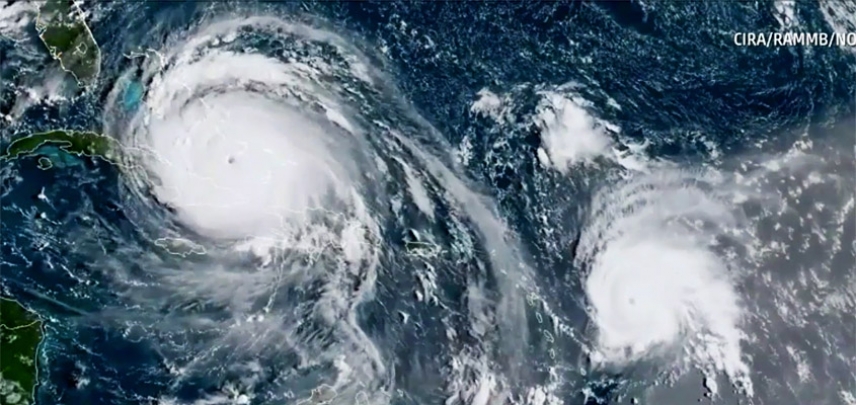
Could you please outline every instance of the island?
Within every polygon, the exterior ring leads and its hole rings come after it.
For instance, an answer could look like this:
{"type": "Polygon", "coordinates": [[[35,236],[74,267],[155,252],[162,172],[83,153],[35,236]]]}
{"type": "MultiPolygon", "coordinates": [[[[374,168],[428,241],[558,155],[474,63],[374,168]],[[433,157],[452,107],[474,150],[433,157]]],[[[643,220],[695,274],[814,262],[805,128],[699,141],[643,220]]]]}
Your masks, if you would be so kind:
{"type": "Polygon", "coordinates": [[[330,403],[338,394],[334,388],[326,384],[322,384],[316,388],[312,389],[311,393],[310,398],[304,399],[297,402],[297,405],[321,405],[330,403]]]}
{"type": "Polygon", "coordinates": [[[37,316],[25,308],[15,300],[0,297],[0,360],[0,405],[34,405],[34,390],[38,382],[37,369],[37,351],[42,338],[42,322],[37,316]]]}
{"type": "MultiPolygon", "coordinates": [[[[41,148],[48,145],[53,145],[65,152],[78,156],[98,157],[112,163],[115,162],[116,154],[119,149],[118,143],[113,138],[93,132],[68,130],[52,130],[33,134],[16,139],[10,144],[4,153],[0,154],[0,161],[11,160],[22,157],[37,155],[41,148]]],[[[46,163],[40,161],[40,166],[46,163]]]]}
{"type": "Polygon", "coordinates": [[[205,247],[185,238],[164,237],[155,240],[154,243],[157,246],[162,248],[170,254],[185,257],[195,254],[196,255],[205,255],[206,251],[205,247]]]}
{"type": "Polygon", "coordinates": [[[38,15],[35,22],[36,31],[53,58],[59,61],[62,69],[72,74],[77,81],[79,86],[86,87],[94,83],[100,73],[101,53],[92,33],[85,22],[82,10],[75,2],[68,0],[48,0],[40,6],[38,15]]]}

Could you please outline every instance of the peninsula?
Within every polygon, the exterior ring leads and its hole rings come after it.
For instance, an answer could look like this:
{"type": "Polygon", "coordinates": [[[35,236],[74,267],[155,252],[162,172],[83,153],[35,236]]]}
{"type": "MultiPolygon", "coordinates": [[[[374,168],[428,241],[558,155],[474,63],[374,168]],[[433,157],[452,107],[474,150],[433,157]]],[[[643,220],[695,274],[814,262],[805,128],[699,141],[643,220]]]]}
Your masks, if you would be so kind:
{"type": "Polygon", "coordinates": [[[73,75],[81,87],[86,87],[94,83],[100,73],[101,53],[92,33],[84,19],[82,11],[77,4],[69,0],[48,0],[40,6],[38,16],[35,22],[35,26],[39,36],[53,58],[59,61],[63,69],[73,75]]]}
{"type": "Polygon", "coordinates": [[[0,405],[34,405],[34,390],[38,382],[37,373],[37,350],[42,338],[42,323],[37,316],[29,311],[15,300],[0,297],[0,355],[2,359],[0,366],[0,405]]]}

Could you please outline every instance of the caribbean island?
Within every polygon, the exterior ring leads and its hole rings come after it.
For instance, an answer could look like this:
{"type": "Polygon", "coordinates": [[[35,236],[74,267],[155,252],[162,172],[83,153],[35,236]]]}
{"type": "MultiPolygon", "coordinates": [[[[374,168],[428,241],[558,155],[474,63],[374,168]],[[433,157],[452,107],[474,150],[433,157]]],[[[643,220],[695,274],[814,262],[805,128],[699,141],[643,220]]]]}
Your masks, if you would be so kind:
{"type": "Polygon", "coordinates": [[[53,145],[66,152],[78,156],[98,157],[108,161],[113,160],[117,145],[115,140],[107,136],[91,132],[68,130],[50,130],[52,131],[41,132],[18,138],[9,145],[4,153],[0,154],[0,161],[11,160],[22,157],[37,155],[42,146],[53,145]]]}

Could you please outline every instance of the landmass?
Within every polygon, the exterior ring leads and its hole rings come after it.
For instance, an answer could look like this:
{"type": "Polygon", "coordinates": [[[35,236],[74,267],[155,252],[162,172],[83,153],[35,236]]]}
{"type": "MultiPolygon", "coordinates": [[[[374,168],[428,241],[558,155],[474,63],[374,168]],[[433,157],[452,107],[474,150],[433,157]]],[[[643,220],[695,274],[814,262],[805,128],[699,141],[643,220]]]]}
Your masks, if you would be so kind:
{"type": "Polygon", "coordinates": [[[155,245],[164,249],[171,254],[185,257],[192,254],[201,255],[207,254],[205,247],[187,239],[181,238],[163,237],[165,238],[160,238],[154,241],[155,245]]]}
{"type": "Polygon", "coordinates": [[[413,229],[409,229],[407,233],[404,237],[405,248],[408,254],[424,258],[430,258],[435,257],[442,253],[442,248],[433,242],[426,241],[422,241],[423,238],[417,230],[413,229]]]}
{"type": "Polygon", "coordinates": [[[53,167],[53,163],[49,158],[45,157],[39,157],[38,162],[38,167],[43,170],[48,170],[52,168],[53,167]]]}
{"type": "Polygon", "coordinates": [[[38,317],[22,306],[16,301],[5,298],[0,298],[0,360],[0,405],[29,405],[34,404],[34,390],[38,381],[37,374],[37,350],[42,338],[42,324],[38,317]]]}
{"type": "Polygon", "coordinates": [[[334,398],[338,395],[335,389],[328,385],[322,383],[322,385],[312,390],[310,398],[301,400],[297,402],[297,405],[321,405],[330,403],[334,398]]]}
{"type": "MultiPolygon", "coordinates": [[[[15,140],[8,147],[4,153],[0,154],[0,161],[11,160],[22,157],[37,155],[41,148],[48,145],[53,145],[68,153],[79,156],[99,157],[110,162],[115,162],[116,153],[119,149],[116,141],[110,137],[93,132],[66,130],[51,130],[51,131],[35,133],[15,140]]],[[[40,161],[40,165],[44,166],[44,162],[40,161]]]]}
{"type": "Polygon", "coordinates": [[[442,253],[442,248],[435,244],[426,242],[422,242],[406,241],[405,246],[407,253],[416,256],[426,258],[432,258],[437,256],[442,253]]]}
{"type": "Polygon", "coordinates": [[[35,23],[37,32],[53,58],[60,61],[62,68],[73,75],[81,87],[86,87],[94,83],[100,73],[101,53],[92,33],[85,21],[80,7],[72,1],[66,0],[47,0],[39,9],[39,13],[35,23]]]}

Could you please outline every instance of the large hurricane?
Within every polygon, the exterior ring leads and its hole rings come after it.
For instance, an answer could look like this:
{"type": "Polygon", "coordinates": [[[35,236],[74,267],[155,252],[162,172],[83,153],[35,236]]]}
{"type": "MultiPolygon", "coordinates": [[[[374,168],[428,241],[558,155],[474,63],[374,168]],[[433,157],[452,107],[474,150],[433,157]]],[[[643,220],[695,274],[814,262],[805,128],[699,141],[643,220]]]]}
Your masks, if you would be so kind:
{"type": "MultiPolygon", "coordinates": [[[[399,95],[387,76],[353,45],[333,32],[289,18],[238,14],[215,18],[168,40],[162,49],[149,49],[139,56],[145,62],[124,73],[109,96],[103,119],[107,129],[122,141],[120,166],[129,180],[122,189],[124,205],[131,207],[131,219],[151,239],[176,252],[205,252],[189,260],[169,260],[146,254],[145,280],[109,265],[107,271],[128,301],[154,309],[168,306],[169,318],[149,325],[167,336],[160,351],[169,352],[178,388],[198,378],[214,377],[235,392],[210,394],[252,400],[255,386],[271,380],[283,388],[266,392],[266,400],[318,397],[338,403],[387,403],[394,393],[396,376],[388,347],[374,340],[361,324],[368,315],[357,310],[379,294],[395,299],[424,301],[453,313],[455,302],[436,296],[434,284],[447,277],[476,280],[489,275],[498,283],[493,297],[474,284],[464,317],[477,320],[495,316],[511,330],[520,315],[518,305],[527,290],[518,280],[528,269],[517,259],[516,246],[503,238],[504,226],[488,205],[455,174],[447,156],[432,154],[443,139],[399,95]],[[422,284],[415,292],[377,284],[379,278],[412,279],[422,284]],[[126,92],[134,83],[145,83],[147,91],[139,103],[127,103],[126,92]],[[175,344],[176,328],[187,328],[185,342],[175,344]],[[452,222],[436,223],[437,211],[450,218],[452,222]],[[447,267],[449,274],[437,274],[435,267],[447,267]],[[202,328],[204,338],[189,331],[202,328]]],[[[460,376],[436,382],[467,401],[477,394],[479,381],[456,380],[474,372],[475,377],[488,372],[463,363],[460,376]]],[[[467,332],[449,328],[446,339],[454,339],[457,333],[487,334],[488,324],[464,324],[467,332]]],[[[412,323],[450,322],[449,318],[423,319],[419,316],[412,323]]],[[[457,357],[458,353],[437,347],[438,355],[457,357]]],[[[406,321],[412,316],[403,307],[396,316],[406,321]]],[[[469,350],[485,350],[480,343],[469,350]]]]}

